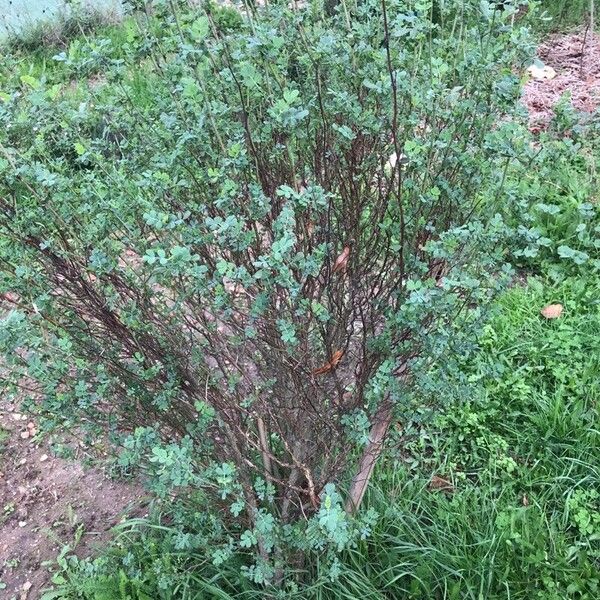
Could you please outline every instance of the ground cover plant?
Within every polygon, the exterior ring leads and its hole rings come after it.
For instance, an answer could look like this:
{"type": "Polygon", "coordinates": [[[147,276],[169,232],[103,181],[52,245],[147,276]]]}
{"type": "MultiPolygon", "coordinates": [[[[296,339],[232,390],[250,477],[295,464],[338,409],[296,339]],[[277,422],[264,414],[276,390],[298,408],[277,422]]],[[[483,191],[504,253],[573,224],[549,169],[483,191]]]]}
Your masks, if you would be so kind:
{"type": "Polygon", "coordinates": [[[0,340],[13,374],[5,389],[16,392],[26,379],[35,381],[46,428],[75,428],[91,442],[104,435],[120,447],[116,468],[125,474],[141,468],[160,501],[155,522],[130,524],[112,551],[95,562],[80,562],[65,550],[51,597],[127,598],[230,597],[507,597],[565,597],[593,597],[597,576],[594,447],[594,320],[599,316],[581,273],[597,271],[597,222],[587,161],[576,157],[584,142],[558,136],[541,149],[511,116],[520,92],[518,71],[532,56],[527,17],[486,3],[375,2],[291,10],[281,5],[237,13],[158,2],[105,37],[79,38],[30,67],[16,52],[2,76],[0,286],[13,311],[3,320],[0,340]],[[487,304],[512,275],[508,261],[556,281],[567,312],[551,345],[538,348],[539,303],[549,290],[543,282],[510,294],[494,306],[514,315],[514,323],[496,316],[475,345],[487,304]],[[397,452],[375,471],[386,437],[397,452]],[[582,359],[582,370],[553,360],[562,342],[564,360],[582,359]],[[590,397],[571,396],[578,378],[589,383],[590,397]],[[474,506],[488,508],[473,528],[474,506]],[[562,409],[574,410],[574,420],[559,419],[562,409]],[[514,353],[513,335],[528,340],[514,353]],[[532,397],[539,415],[530,421],[532,397]]]}

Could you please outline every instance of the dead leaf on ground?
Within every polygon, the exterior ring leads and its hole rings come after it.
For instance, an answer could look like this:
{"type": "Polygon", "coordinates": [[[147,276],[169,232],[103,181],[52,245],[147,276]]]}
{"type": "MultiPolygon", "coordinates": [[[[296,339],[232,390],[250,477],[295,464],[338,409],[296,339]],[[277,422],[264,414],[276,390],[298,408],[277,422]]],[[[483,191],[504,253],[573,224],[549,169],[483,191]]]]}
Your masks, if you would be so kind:
{"type": "Polygon", "coordinates": [[[429,491],[439,491],[454,492],[455,489],[452,483],[448,480],[444,478],[434,474],[428,486],[429,491]]]}
{"type": "Polygon", "coordinates": [[[344,352],[343,350],[338,350],[333,353],[331,360],[321,367],[312,371],[313,375],[319,375],[327,373],[332,370],[336,368],[340,361],[343,356],[344,352]]]}
{"type": "Polygon", "coordinates": [[[25,600],[27,599],[29,595],[29,591],[30,591],[32,587],[32,583],[28,580],[27,582],[23,584],[22,589],[20,596],[20,600],[25,600]]]}
{"type": "Polygon", "coordinates": [[[563,311],[563,305],[559,304],[549,304],[543,308],[540,312],[541,315],[547,319],[556,319],[560,317],[563,311]]]}
{"type": "Polygon", "coordinates": [[[389,170],[393,169],[399,161],[401,168],[406,167],[409,163],[409,159],[405,154],[401,153],[398,160],[398,156],[396,152],[393,152],[390,156],[386,165],[389,170]]]}

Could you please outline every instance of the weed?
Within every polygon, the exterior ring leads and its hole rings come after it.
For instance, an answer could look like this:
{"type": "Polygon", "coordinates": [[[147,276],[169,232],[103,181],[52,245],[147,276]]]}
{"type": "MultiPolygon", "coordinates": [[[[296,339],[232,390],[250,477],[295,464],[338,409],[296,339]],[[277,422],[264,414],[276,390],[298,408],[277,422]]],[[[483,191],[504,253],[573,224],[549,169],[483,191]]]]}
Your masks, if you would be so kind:
{"type": "Polygon", "coordinates": [[[10,432],[6,429],[2,427],[0,427],[0,453],[4,451],[6,445],[10,437],[10,432]]]}

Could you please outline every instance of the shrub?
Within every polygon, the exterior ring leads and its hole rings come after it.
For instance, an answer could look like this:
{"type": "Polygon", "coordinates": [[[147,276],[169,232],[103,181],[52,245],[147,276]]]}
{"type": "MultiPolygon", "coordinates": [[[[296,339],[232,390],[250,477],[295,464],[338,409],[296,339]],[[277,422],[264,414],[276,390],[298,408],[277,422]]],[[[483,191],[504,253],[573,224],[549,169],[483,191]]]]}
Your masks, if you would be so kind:
{"type": "Polygon", "coordinates": [[[600,577],[598,526],[599,514],[596,493],[600,479],[597,467],[600,456],[597,431],[600,351],[599,287],[597,280],[570,279],[558,286],[531,279],[526,286],[514,286],[494,303],[497,309],[480,336],[480,349],[464,359],[449,376],[467,381],[433,421],[405,420],[400,433],[394,432],[390,446],[397,449],[376,471],[365,502],[379,513],[368,538],[339,554],[335,580],[331,581],[331,565],[323,564],[318,553],[308,554],[302,584],[296,591],[264,590],[240,577],[240,568],[250,558],[239,550],[225,565],[213,566],[209,558],[215,529],[198,509],[168,505],[168,516],[154,513],[149,519],[120,524],[114,543],[96,559],[83,561],[61,554],[53,599],[120,597],[115,590],[118,584],[134,598],[191,598],[204,595],[217,598],[287,598],[345,600],[360,598],[447,598],[500,600],[505,598],[596,599],[600,577]],[[543,320],[538,309],[549,301],[560,301],[566,309],[560,320],[543,320]],[[432,473],[446,477],[450,490],[431,489],[432,473]]]}
{"type": "Polygon", "coordinates": [[[593,3],[588,0],[541,0],[540,5],[546,17],[546,24],[544,29],[559,30],[571,29],[581,25],[590,18],[590,7],[593,7],[593,3]]]}
{"type": "Polygon", "coordinates": [[[0,172],[0,289],[14,308],[1,323],[0,344],[11,368],[15,390],[26,376],[37,383],[47,427],[58,424],[83,430],[91,442],[106,432],[122,445],[120,468],[144,467],[156,492],[165,498],[179,490],[193,490],[228,525],[227,543],[214,551],[213,560],[222,564],[238,546],[257,554],[245,573],[257,582],[278,581],[285,563],[301,566],[297,554],[310,549],[333,554],[368,534],[373,514],[348,518],[359,506],[394,415],[410,408],[411,390],[428,365],[438,362],[473,316],[467,309],[487,300],[502,280],[504,223],[496,213],[504,171],[513,157],[513,126],[507,116],[519,94],[519,80],[511,69],[529,56],[528,29],[485,2],[445,2],[434,24],[429,1],[366,1],[352,7],[343,2],[327,17],[317,3],[296,11],[281,5],[245,11],[243,21],[225,38],[209,12],[157,1],[147,25],[130,31],[119,58],[112,57],[109,42],[93,44],[65,64],[75,72],[92,59],[105,81],[91,83],[84,99],[48,79],[23,75],[3,97],[0,172]]]}

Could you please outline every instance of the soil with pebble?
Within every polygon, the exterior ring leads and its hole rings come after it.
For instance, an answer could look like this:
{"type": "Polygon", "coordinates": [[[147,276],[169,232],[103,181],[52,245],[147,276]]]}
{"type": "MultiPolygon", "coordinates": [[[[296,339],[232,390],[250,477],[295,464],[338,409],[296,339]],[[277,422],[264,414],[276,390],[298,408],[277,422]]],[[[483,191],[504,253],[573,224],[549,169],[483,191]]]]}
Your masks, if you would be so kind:
{"type": "Polygon", "coordinates": [[[126,482],[110,480],[100,469],[84,469],[80,461],[56,458],[45,442],[40,439],[34,418],[20,412],[18,406],[0,398],[0,598],[8,600],[34,600],[40,597],[43,589],[48,587],[57,555],[66,544],[74,545],[75,540],[82,535],[73,552],[80,556],[90,555],[110,538],[110,531],[123,517],[144,514],[144,491],[138,486],[126,482]]]}

